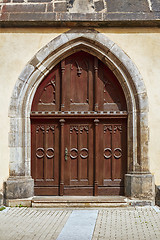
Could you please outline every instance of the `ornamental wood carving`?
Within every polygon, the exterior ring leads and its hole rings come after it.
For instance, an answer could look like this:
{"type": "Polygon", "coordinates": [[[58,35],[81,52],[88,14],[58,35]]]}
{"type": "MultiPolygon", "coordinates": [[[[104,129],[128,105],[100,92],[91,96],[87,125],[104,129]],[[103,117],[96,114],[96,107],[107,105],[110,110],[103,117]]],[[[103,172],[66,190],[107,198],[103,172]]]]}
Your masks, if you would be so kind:
{"type": "Polygon", "coordinates": [[[70,55],[55,66],[39,85],[35,94],[32,105],[31,123],[32,161],[31,163],[32,175],[35,181],[35,195],[119,195],[124,194],[124,176],[126,172],[127,160],[127,134],[126,103],[123,91],[118,81],[110,69],[106,66],[96,57],[82,51],[70,55]]]}
{"type": "Polygon", "coordinates": [[[100,61],[95,57],[87,53],[81,51],[70,56],[63,60],[60,64],[56,65],[52,71],[48,75],[39,85],[33,101],[32,107],[32,111],[89,111],[127,111],[126,104],[124,94],[116,78],[109,68],[107,67],[100,61]]]}

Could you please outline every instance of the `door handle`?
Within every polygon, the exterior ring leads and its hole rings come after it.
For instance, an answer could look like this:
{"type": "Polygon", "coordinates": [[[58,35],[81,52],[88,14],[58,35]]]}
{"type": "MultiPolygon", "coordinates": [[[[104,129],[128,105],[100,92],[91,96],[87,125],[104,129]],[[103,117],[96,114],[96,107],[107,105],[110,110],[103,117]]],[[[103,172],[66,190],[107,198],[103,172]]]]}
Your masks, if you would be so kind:
{"type": "Polygon", "coordinates": [[[67,161],[68,157],[68,150],[66,146],[65,151],[65,161],[67,161]]]}

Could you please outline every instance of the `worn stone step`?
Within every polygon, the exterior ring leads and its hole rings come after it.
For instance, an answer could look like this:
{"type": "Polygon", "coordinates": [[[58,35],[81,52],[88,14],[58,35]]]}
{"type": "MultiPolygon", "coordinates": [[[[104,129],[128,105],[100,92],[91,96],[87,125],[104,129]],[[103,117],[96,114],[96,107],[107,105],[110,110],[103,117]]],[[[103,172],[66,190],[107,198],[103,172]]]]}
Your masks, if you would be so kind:
{"type": "Polygon", "coordinates": [[[138,206],[152,206],[156,203],[154,201],[150,200],[130,199],[123,196],[99,196],[95,197],[91,196],[35,196],[35,197],[23,199],[7,199],[5,205],[9,207],[37,207],[51,208],[49,207],[62,208],[68,207],[75,208],[81,208],[94,207],[94,208],[101,207],[99,208],[108,207],[117,207],[138,206]]]}
{"type": "Polygon", "coordinates": [[[96,197],[90,196],[54,196],[56,197],[42,196],[44,197],[37,196],[32,199],[32,207],[76,207],[124,207],[128,206],[128,204],[125,197],[121,196],[100,196],[96,197]]]}

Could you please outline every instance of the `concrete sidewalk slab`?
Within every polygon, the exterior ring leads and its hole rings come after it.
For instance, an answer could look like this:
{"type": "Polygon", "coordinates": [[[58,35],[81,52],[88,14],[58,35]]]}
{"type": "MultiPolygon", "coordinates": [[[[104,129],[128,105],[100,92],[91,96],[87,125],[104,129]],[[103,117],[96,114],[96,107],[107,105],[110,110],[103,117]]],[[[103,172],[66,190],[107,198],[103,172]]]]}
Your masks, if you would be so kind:
{"type": "Polygon", "coordinates": [[[62,231],[58,237],[57,240],[77,240],[81,239],[86,240],[91,240],[92,238],[93,233],[97,217],[98,213],[98,210],[74,210],[71,214],[69,218],[62,231]]]}

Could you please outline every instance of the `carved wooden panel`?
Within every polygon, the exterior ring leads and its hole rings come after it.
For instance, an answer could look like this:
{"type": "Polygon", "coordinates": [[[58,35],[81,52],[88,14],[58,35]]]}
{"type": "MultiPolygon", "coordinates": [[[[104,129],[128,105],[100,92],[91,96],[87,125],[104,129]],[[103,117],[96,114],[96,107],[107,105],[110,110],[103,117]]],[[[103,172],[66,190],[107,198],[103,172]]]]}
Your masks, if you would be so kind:
{"type": "Polygon", "coordinates": [[[121,111],[126,110],[126,103],[123,91],[118,81],[114,75],[111,70],[95,57],[85,52],[81,51],[76,53],[75,53],[63,60],[62,60],[60,64],[56,65],[53,69],[47,76],[40,84],[37,89],[33,102],[32,107],[32,111],[55,111],[59,110],[64,111],[121,111]]]}
{"type": "Polygon", "coordinates": [[[109,68],[106,67],[103,63],[99,61],[98,68],[98,80],[97,78],[98,84],[98,109],[102,111],[121,111],[126,110],[126,103],[125,99],[124,94],[120,85],[118,81],[114,75],[109,68]]]}
{"type": "Polygon", "coordinates": [[[48,104],[48,105],[51,104],[51,105],[56,104],[56,77],[54,74],[53,76],[50,80],[42,90],[42,92],[40,96],[38,104],[40,105],[44,105],[44,106],[48,104]]]}
{"type": "Polygon", "coordinates": [[[55,111],[60,109],[60,64],[54,67],[54,68],[41,83],[38,87],[35,95],[33,100],[32,107],[32,111],[55,111]]]}
{"type": "Polygon", "coordinates": [[[104,166],[103,171],[104,175],[104,179],[112,179],[112,125],[104,125],[104,129],[103,146],[103,154],[104,166]]]}
{"type": "Polygon", "coordinates": [[[123,120],[117,119],[118,120],[113,120],[112,123],[105,123],[103,120],[99,126],[99,130],[102,135],[101,139],[99,143],[99,155],[100,159],[99,166],[99,170],[101,173],[99,176],[99,184],[100,188],[99,193],[101,195],[105,194],[105,188],[107,192],[108,191],[111,190],[110,194],[123,193],[124,189],[124,176],[126,172],[127,162],[127,136],[126,125],[126,121],[124,118],[123,120]]]}
{"type": "Polygon", "coordinates": [[[64,181],[65,189],[65,193],[70,195],[74,192],[76,194],[85,195],[85,190],[89,195],[93,195],[93,128],[92,124],[89,123],[89,121],[80,123],[78,120],[77,123],[66,123],[65,130],[65,148],[67,148],[68,152],[68,157],[66,161],[65,162],[65,169],[67,170],[65,173],[65,183],[64,181]]]}
{"type": "Polygon", "coordinates": [[[65,67],[64,80],[66,83],[65,89],[68,91],[65,94],[65,102],[64,104],[68,110],[75,111],[85,111],[92,110],[93,108],[93,63],[94,57],[87,53],[81,51],[72,55],[65,59],[65,67]]]}
{"type": "Polygon", "coordinates": [[[34,178],[35,182],[35,191],[42,196],[44,191],[45,193],[50,186],[51,195],[58,194],[59,174],[59,163],[58,165],[59,157],[59,149],[58,142],[57,142],[59,138],[59,129],[57,125],[49,122],[45,122],[33,121],[32,119],[32,140],[31,138],[32,144],[32,177],[34,178]],[[48,187],[44,190],[43,188],[44,186],[48,187]]]}

